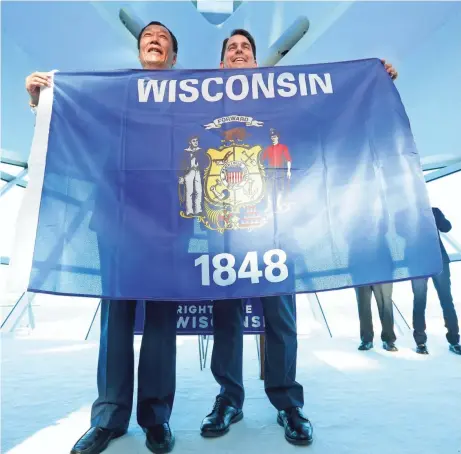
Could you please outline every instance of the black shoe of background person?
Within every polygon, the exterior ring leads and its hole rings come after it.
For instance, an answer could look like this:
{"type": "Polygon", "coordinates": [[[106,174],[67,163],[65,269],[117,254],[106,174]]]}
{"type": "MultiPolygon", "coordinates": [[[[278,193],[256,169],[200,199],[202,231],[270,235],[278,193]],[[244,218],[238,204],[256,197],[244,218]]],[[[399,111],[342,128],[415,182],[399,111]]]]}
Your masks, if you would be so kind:
{"type": "Polygon", "coordinates": [[[452,352],[458,355],[461,355],[461,345],[459,344],[450,344],[449,349],[452,352]]]}
{"type": "Polygon", "coordinates": [[[114,429],[110,429],[98,427],[92,427],[79,439],[71,450],[71,454],[98,454],[104,451],[112,440],[123,436],[126,432],[126,430],[114,429]]]}
{"type": "Polygon", "coordinates": [[[303,413],[300,407],[293,407],[286,410],[282,410],[278,412],[277,419],[278,424],[285,428],[285,439],[290,443],[294,445],[307,445],[313,442],[313,427],[309,420],[303,413]]]}
{"type": "Polygon", "coordinates": [[[425,355],[429,354],[426,344],[419,344],[416,349],[416,353],[421,354],[425,354],[425,355]]]}
{"type": "Polygon", "coordinates": [[[363,340],[358,348],[358,350],[364,351],[369,350],[373,348],[373,342],[365,342],[363,340]]]}
{"type": "Polygon", "coordinates": [[[239,421],[243,418],[243,414],[242,410],[231,406],[229,400],[222,396],[218,396],[211,412],[203,419],[200,430],[203,437],[216,437],[221,436],[227,433],[231,424],[239,421]]]}
{"type": "Polygon", "coordinates": [[[397,352],[398,350],[394,342],[388,342],[384,341],[383,344],[383,348],[388,351],[391,352],[397,352]]]}
{"type": "Polygon", "coordinates": [[[164,423],[145,428],[144,431],[146,434],[146,447],[152,452],[156,454],[162,454],[169,453],[173,449],[175,442],[175,436],[170,428],[169,423],[164,423]]]}

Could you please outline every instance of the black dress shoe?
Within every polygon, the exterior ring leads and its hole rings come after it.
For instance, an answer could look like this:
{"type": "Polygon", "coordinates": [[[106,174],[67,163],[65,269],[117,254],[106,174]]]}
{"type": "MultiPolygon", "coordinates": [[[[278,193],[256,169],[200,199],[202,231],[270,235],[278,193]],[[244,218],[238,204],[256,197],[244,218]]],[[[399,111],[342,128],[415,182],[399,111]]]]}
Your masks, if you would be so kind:
{"type": "Polygon", "coordinates": [[[285,437],[288,442],[295,445],[307,445],[313,442],[313,427],[309,420],[304,415],[299,407],[294,407],[289,409],[280,411],[278,412],[277,421],[279,425],[285,427],[285,437]]]}
{"type": "Polygon", "coordinates": [[[230,405],[229,401],[222,396],[218,396],[213,407],[212,412],[205,417],[201,425],[201,435],[204,437],[217,437],[223,435],[229,431],[230,424],[238,422],[243,418],[243,411],[230,405]]]}
{"type": "Polygon", "coordinates": [[[450,344],[449,349],[452,352],[456,354],[461,355],[461,345],[459,344],[450,344]]]}
{"type": "Polygon", "coordinates": [[[388,342],[384,341],[383,344],[383,348],[388,351],[391,352],[396,352],[398,351],[397,347],[396,347],[394,342],[388,342]]]}
{"type": "Polygon", "coordinates": [[[111,440],[118,438],[125,434],[126,430],[109,429],[98,427],[92,427],[80,438],[71,450],[71,454],[98,454],[104,451],[107,447],[111,440]]]}
{"type": "Polygon", "coordinates": [[[358,348],[358,350],[364,351],[369,350],[373,348],[373,342],[363,342],[363,340],[358,348]]]}
{"type": "Polygon", "coordinates": [[[417,344],[416,352],[419,354],[425,354],[425,355],[429,354],[426,344],[419,344],[418,346],[417,344]]]}
{"type": "Polygon", "coordinates": [[[144,429],[146,436],[146,445],[148,449],[152,452],[156,454],[162,454],[170,452],[173,448],[175,443],[175,438],[173,432],[172,432],[168,423],[163,424],[155,425],[151,427],[144,429]]]}

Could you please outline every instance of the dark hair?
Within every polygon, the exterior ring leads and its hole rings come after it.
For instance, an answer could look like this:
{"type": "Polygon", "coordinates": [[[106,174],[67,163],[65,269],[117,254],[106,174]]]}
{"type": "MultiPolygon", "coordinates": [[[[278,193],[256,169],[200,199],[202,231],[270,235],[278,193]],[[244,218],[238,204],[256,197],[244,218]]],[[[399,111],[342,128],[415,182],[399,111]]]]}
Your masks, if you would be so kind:
{"type": "Polygon", "coordinates": [[[253,54],[256,59],[256,46],[255,41],[253,37],[249,32],[244,29],[236,29],[231,32],[231,33],[229,37],[223,40],[221,55],[221,62],[224,61],[224,57],[226,48],[229,38],[233,37],[234,36],[239,35],[243,36],[248,39],[252,48],[253,54]]]}
{"type": "Polygon", "coordinates": [[[138,36],[137,43],[138,51],[140,48],[140,41],[144,32],[149,26],[154,25],[158,25],[163,27],[169,32],[172,39],[173,45],[173,50],[176,55],[178,52],[178,42],[175,36],[171,30],[163,24],[160,22],[156,21],[152,21],[146,25],[141,31],[138,36]]]}

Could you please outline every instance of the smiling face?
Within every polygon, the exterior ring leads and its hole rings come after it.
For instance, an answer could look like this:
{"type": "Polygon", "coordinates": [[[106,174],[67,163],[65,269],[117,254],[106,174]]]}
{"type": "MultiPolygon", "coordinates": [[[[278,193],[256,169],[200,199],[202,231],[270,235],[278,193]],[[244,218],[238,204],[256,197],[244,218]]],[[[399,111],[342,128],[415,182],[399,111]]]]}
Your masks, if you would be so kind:
{"type": "Polygon", "coordinates": [[[250,42],[245,36],[237,34],[229,38],[224,54],[223,62],[219,63],[221,68],[255,68],[257,65],[250,42]]]}
{"type": "Polygon", "coordinates": [[[144,30],[139,43],[139,59],[144,69],[170,69],[176,62],[176,55],[173,49],[173,41],[169,32],[165,27],[158,25],[150,25],[144,30]]]}

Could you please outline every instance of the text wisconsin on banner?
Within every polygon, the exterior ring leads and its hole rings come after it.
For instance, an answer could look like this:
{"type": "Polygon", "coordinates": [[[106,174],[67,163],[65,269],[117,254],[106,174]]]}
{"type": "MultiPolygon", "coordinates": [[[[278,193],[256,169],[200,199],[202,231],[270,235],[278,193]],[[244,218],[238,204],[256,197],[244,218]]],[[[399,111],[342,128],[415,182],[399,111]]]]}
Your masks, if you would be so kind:
{"type": "Polygon", "coordinates": [[[204,300],[319,291],[434,275],[442,269],[438,237],[410,125],[398,93],[379,60],[371,59],[350,62],[241,70],[179,70],[150,72],[143,70],[55,74],[53,87],[42,92],[32,153],[38,163],[35,187],[41,194],[29,291],[119,299],[204,300]]]}
{"type": "Polygon", "coordinates": [[[138,79],[138,92],[139,102],[147,102],[151,99],[155,102],[174,102],[178,100],[190,103],[202,99],[208,102],[218,102],[225,97],[230,100],[241,101],[247,98],[253,99],[282,97],[286,98],[296,96],[316,95],[320,92],[332,94],[333,90],[330,73],[326,73],[322,75],[298,73],[298,77],[288,71],[277,75],[273,71],[266,74],[257,72],[249,76],[243,75],[231,76],[225,80],[221,77],[215,77],[202,79],[164,80],[153,79],[149,80],[138,79]]]}

